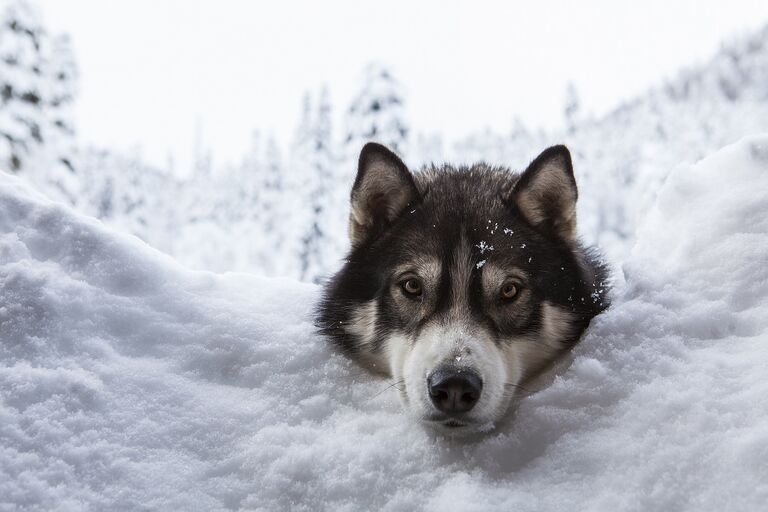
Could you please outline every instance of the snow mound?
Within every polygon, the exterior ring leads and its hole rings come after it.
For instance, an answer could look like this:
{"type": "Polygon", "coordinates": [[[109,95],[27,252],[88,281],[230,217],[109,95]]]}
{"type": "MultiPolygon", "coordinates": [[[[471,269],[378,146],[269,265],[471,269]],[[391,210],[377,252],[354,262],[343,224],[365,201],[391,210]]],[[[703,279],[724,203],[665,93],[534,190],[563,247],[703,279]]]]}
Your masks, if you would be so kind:
{"type": "Polygon", "coordinates": [[[626,284],[612,309],[596,319],[569,367],[548,387],[523,402],[512,421],[482,438],[458,441],[436,436],[404,415],[388,382],[364,374],[313,333],[311,311],[319,291],[314,286],[250,276],[189,271],[133,237],[116,234],[93,220],[45,200],[11,176],[0,175],[0,509],[93,510],[157,509],[162,510],[415,510],[760,510],[768,500],[768,267],[768,135],[744,140],[693,166],[672,171],[638,234],[638,242],[625,268],[626,284]]]}

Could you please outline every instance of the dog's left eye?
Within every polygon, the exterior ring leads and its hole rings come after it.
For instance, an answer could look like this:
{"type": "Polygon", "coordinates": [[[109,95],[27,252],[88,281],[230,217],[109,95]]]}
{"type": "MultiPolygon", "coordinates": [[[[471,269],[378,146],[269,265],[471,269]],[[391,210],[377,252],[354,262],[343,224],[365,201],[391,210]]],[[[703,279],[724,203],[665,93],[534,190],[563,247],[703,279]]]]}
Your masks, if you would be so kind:
{"type": "Polygon", "coordinates": [[[402,289],[407,296],[414,297],[419,297],[422,293],[422,285],[419,279],[412,277],[407,279],[401,283],[402,289]]]}
{"type": "Polygon", "coordinates": [[[500,296],[502,300],[508,301],[512,300],[517,296],[519,292],[519,288],[517,284],[513,282],[506,282],[502,287],[500,291],[500,296]]]}

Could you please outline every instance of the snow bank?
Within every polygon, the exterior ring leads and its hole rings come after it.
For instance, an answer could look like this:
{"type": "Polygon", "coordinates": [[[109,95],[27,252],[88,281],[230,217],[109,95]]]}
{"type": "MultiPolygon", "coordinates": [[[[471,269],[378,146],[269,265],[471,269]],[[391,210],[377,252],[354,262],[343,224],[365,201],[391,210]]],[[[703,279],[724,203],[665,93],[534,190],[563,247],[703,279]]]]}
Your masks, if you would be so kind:
{"type": "Polygon", "coordinates": [[[332,352],[312,332],[310,312],[318,290],[313,286],[236,274],[191,272],[132,237],[115,234],[95,221],[48,202],[11,177],[0,175],[0,510],[28,507],[50,510],[220,510],[224,509],[303,510],[446,510],[759,510],[768,498],[768,135],[734,144],[691,168],[679,168],[670,175],[646,220],[625,270],[627,283],[614,307],[595,321],[571,365],[549,387],[524,401],[513,422],[480,439],[457,441],[435,436],[401,413],[395,391],[332,352]]]}

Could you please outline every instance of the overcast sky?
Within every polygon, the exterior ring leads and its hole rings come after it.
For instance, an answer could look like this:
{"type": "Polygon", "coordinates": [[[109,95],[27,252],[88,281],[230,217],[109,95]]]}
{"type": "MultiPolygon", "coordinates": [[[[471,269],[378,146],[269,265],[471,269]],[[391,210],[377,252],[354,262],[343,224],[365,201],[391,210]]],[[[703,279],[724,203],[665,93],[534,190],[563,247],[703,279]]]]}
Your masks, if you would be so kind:
{"type": "Polygon", "coordinates": [[[81,90],[76,112],[81,140],[119,149],[141,148],[145,157],[162,166],[172,154],[178,168],[188,166],[194,151],[197,126],[202,126],[204,139],[219,163],[236,160],[247,147],[253,129],[272,130],[283,143],[288,141],[297,122],[302,93],[328,83],[338,117],[358,86],[361,69],[372,59],[389,65],[406,88],[409,118],[417,131],[441,131],[449,139],[486,126],[506,131],[515,115],[532,127],[559,125],[565,88],[570,80],[576,85],[586,109],[598,114],[672,75],[678,68],[705,60],[723,41],[768,23],[768,0],[692,1],[615,1],[457,2],[444,0],[375,2],[307,1],[252,2],[228,0],[41,0],[46,26],[72,34],[81,74],[81,90]]]}

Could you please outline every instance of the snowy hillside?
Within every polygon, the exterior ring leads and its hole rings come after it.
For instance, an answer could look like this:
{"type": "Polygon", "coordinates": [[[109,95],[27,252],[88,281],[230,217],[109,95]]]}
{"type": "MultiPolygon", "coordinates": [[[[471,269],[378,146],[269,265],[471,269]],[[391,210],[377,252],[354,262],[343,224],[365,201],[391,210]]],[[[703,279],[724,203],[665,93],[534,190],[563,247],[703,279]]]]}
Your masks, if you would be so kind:
{"type": "Polygon", "coordinates": [[[522,402],[515,419],[483,438],[455,441],[434,436],[402,413],[390,383],[364,374],[313,334],[310,312],[318,293],[315,286],[238,274],[191,272],[139,241],[46,200],[11,175],[0,174],[0,507],[52,510],[364,510],[446,510],[762,510],[768,499],[768,382],[765,377],[768,366],[768,135],[744,140],[693,166],[676,168],[662,187],[657,203],[646,216],[625,269],[627,283],[611,309],[595,321],[569,367],[550,386],[522,402]]]}
{"type": "Polygon", "coordinates": [[[120,159],[94,161],[87,152],[81,158],[81,172],[88,177],[80,210],[99,215],[94,205],[111,205],[100,217],[111,225],[126,229],[192,267],[217,271],[234,270],[318,281],[339,267],[347,246],[348,199],[360,147],[371,139],[397,149],[414,170],[432,162],[470,163],[484,161],[521,170],[546,146],[566,142],[573,154],[580,193],[579,210],[582,234],[589,243],[598,243],[611,261],[619,264],[628,257],[641,216],[650,208],[667,172],[678,164],[695,162],[712,150],[751,134],[768,130],[768,27],[725,46],[708,61],[698,64],[596,119],[580,111],[576,96],[565,107],[565,129],[541,132],[514,122],[506,132],[481,131],[455,141],[443,140],[441,134],[424,134],[409,122],[407,98],[401,85],[387,68],[370,65],[362,76],[358,93],[345,105],[330,105],[326,89],[305,98],[301,117],[297,122],[296,136],[290,145],[278,145],[263,134],[254,137],[253,146],[240,163],[229,167],[212,165],[206,154],[202,154],[195,173],[182,183],[168,177],[165,185],[156,185],[155,171],[139,165],[125,166],[120,159]],[[345,111],[343,126],[331,125],[331,111],[345,111]],[[141,201],[125,202],[124,195],[140,197],[141,201]]]}
{"type": "MultiPolygon", "coordinates": [[[[588,243],[597,243],[613,264],[625,261],[633,245],[638,224],[651,206],[667,172],[678,165],[695,162],[709,152],[750,134],[768,131],[768,27],[724,45],[710,60],[694,65],[598,118],[581,111],[577,90],[569,89],[563,111],[563,129],[543,132],[513,121],[503,133],[487,130],[446,141],[441,133],[425,133],[408,118],[407,81],[383,65],[367,65],[346,101],[331,105],[329,88],[306,80],[311,91],[296,100],[302,106],[292,141],[278,140],[255,119],[251,146],[241,158],[224,164],[202,137],[196,143],[193,169],[147,165],[140,153],[120,154],[109,148],[86,148],[77,142],[73,115],[78,87],[76,59],[67,37],[47,32],[39,12],[26,0],[9,0],[0,14],[0,169],[12,172],[49,196],[122,231],[133,234],[191,268],[215,271],[238,271],[318,282],[338,268],[347,247],[348,200],[359,151],[365,142],[375,140],[397,150],[414,169],[432,162],[468,163],[480,160],[521,170],[547,145],[566,142],[573,154],[578,184],[581,233],[588,243]]],[[[498,98],[498,109],[515,119],[515,112],[505,98],[498,98]]],[[[454,102],[460,108],[466,98],[457,97],[454,102]]]]}

